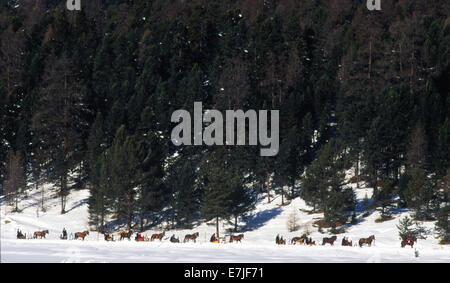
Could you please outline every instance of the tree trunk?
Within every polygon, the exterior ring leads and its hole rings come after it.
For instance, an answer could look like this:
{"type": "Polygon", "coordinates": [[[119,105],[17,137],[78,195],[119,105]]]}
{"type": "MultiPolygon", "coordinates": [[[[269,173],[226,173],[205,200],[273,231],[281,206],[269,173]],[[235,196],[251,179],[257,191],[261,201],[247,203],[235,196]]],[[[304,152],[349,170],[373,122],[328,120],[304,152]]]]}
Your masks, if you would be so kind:
{"type": "Polygon", "coordinates": [[[360,188],[359,182],[360,184],[359,163],[359,156],[360,154],[358,150],[357,154],[356,167],[355,169],[356,179],[357,188],[360,188]]]}
{"type": "Polygon", "coordinates": [[[220,237],[219,234],[219,218],[217,215],[216,220],[216,237],[218,241],[220,237]]]}

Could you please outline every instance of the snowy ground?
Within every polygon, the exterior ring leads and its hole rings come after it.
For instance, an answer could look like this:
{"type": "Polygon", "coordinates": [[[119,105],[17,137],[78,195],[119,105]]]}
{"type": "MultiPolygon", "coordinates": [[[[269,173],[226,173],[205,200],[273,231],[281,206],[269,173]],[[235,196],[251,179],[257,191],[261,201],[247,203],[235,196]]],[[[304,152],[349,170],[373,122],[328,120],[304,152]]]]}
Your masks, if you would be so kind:
{"type": "MultiPolygon", "coordinates": [[[[219,244],[209,243],[209,238],[215,231],[215,227],[203,224],[191,230],[168,230],[162,241],[150,242],[121,241],[107,242],[96,232],[91,232],[84,241],[78,240],[60,240],[59,236],[64,226],[69,234],[87,230],[87,205],[88,191],[74,191],[69,195],[66,214],[60,215],[59,199],[52,197],[51,193],[46,194],[46,212],[37,214],[37,204],[41,197],[39,192],[32,191],[19,207],[24,210],[20,213],[10,213],[11,207],[2,204],[1,211],[0,262],[161,262],[176,263],[207,262],[222,263],[273,262],[277,263],[302,262],[450,262],[450,246],[441,246],[431,233],[426,240],[419,240],[415,247],[401,248],[396,225],[404,215],[408,215],[408,211],[396,212],[393,220],[380,223],[373,221],[380,216],[376,212],[366,218],[361,218],[359,223],[348,228],[345,234],[338,235],[334,246],[276,245],[274,239],[278,233],[289,241],[292,237],[301,235],[309,225],[312,239],[321,244],[323,238],[331,235],[319,233],[311,224],[314,220],[322,218],[321,214],[309,214],[299,210],[308,208],[301,199],[295,199],[287,206],[280,207],[280,197],[268,204],[266,199],[262,199],[258,204],[254,214],[247,223],[239,223],[245,234],[242,243],[233,243],[219,244]],[[350,238],[355,244],[359,238],[375,235],[375,245],[371,247],[342,247],[340,243],[343,236],[350,238]],[[28,235],[39,230],[47,229],[51,232],[46,239],[32,239],[16,240],[17,228],[28,235]],[[289,233],[286,226],[287,219],[294,210],[298,212],[300,227],[298,232],[289,233]],[[187,233],[200,232],[197,243],[170,243],[169,238],[174,234],[182,240],[187,233]]],[[[357,189],[356,193],[360,202],[366,194],[371,197],[371,189],[357,189]]],[[[429,222],[422,225],[433,232],[434,222],[429,222]]],[[[143,232],[149,236],[162,231],[156,229],[143,232]]],[[[231,226],[221,226],[222,233],[231,226]]]]}

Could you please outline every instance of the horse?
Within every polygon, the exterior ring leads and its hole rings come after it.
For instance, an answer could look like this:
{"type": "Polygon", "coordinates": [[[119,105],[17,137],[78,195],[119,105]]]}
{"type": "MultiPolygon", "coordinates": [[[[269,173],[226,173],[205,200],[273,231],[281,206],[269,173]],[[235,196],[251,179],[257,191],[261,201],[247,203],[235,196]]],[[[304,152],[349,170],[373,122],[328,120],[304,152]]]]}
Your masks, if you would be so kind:
{"type": "Polygon", "coordinates": [[[153,241],[155,239],[159,239],[161,241],[162,239],[165,235],[165,230],[163,230],[163,232],[159,234],[153,234],[151,237],[151,241],[153,241]]]}
{"type": "Polygon", "coordinates": [[[297,243],[302,244],[304,243],[304,238],[302,237],[295,237],[291,239],[291,244],[294,245],[297,243]]]}
{"type": "Polygon", "coordinates": [[[230,242],[231,244],[234,240],[235,241],[241,242],[241,239],[244,238],[244,234],[240,234],[236,236],[232,235],[230,237],[230,242]]]}
{"type": "Polygon", "coordinates": [[[190,241],[188,240],[193,240],[195,244],[196,240],[196,239],[199,235],[199,232],[197,232],[193,234],[189,234],[185,235],[184,242],[184,243],[190,241]]]}
{"type": "MultiPolygon", "coordinates": [[[[175,238],[175,235],[173,234],[170,239],[170,242],[175,243],[180,243],[180,242],[179,238],[175,238]]],[[[194,240],[195,242],[195,239],[194,240]]]]}
{"type": "Polygon", "coordinates": [[[332,245],[334,245],[334,243],[337,239],[337,236],[333,236],[329,238],[325,237],[324,236],[322,245],[326,245],[324,244],[328,243],[332,245]]]}
{"type": "Polygon", "coordinates": [[[132,230],[127,231],[129,232],[125,231],[123,231],[119,232],[120,239],[118,240],[121,240],[125,238],[128,238],[128,240],[131,240],[131,237],[133,233],[132,230]]]}
{"type": "Polygon", "coordinates": [[[50,233],[49,232],[48,230],[44,230],[42,231],[38,231],[34,232],[33,237],[35,240],[38,237],[42,238],[40,239],[45,238],[45,235],[50,233]]]}
{"type": "Polygon", "coordinates": [[[80,232],[76,232],[74,235],[75,240],[76,239],[81,238],[84,242],[84,237],[85,239],[86,235],[89,235],[89,231],[85,230],[87,231],[80,232]]]}
{"type": "Polygon", "coordinates": [[[369,236],[371,237],[365,238],[361,238],[359,241],[359,246],[362,247],[364,243],[365,244],[368,244],[370,248],[372,241],[376,240],[374,235],[369,236]]]}
{"type": "Polygon", "coordinates": [[[401,247],[403,248],[407,245],[408,245],[412,246],[410,247],[413,248],[415,242],[417,242],[417,238],[414,237],[408,240],[409,239],[406,239],[401,241],[401,247]]]}

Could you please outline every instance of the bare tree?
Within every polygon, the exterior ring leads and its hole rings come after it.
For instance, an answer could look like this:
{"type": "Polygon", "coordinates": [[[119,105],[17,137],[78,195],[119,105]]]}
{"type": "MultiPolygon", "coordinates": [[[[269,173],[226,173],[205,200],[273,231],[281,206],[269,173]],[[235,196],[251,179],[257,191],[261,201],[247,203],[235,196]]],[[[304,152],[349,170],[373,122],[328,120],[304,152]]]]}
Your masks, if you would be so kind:
{"type": "Polygon", "coordinates": [[[289,232],[292,232],[300,230],[299,219],[296,209],[294,209],[288,217],[287,224],[287,228],[289,232]]]}

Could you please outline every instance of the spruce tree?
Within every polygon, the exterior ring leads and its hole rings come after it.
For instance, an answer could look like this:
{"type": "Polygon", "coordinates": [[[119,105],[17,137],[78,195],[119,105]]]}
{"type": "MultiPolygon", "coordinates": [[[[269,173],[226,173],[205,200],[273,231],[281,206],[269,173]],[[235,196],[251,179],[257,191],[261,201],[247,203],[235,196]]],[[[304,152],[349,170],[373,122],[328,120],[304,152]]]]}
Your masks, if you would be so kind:
{"type": "Polygon", "coordinates": [[[414,225],[412,219],[407,216],[405,216],[400,220],[398,225],[396,225],[398,229],[400,239],[402,240],[406,240],[407,236],[409,235],[412,237],[411,238],[416,236],[416,232],[413,227],[414,225]]]}
{"type": "Polygon", "coordinates": [[[450,241],[450,205],[446,205],[440,209],[436,216],[437,220],[435,224],[435,228],[438,233],[441,242],[444,243],[449,243],[450,241]]]}

